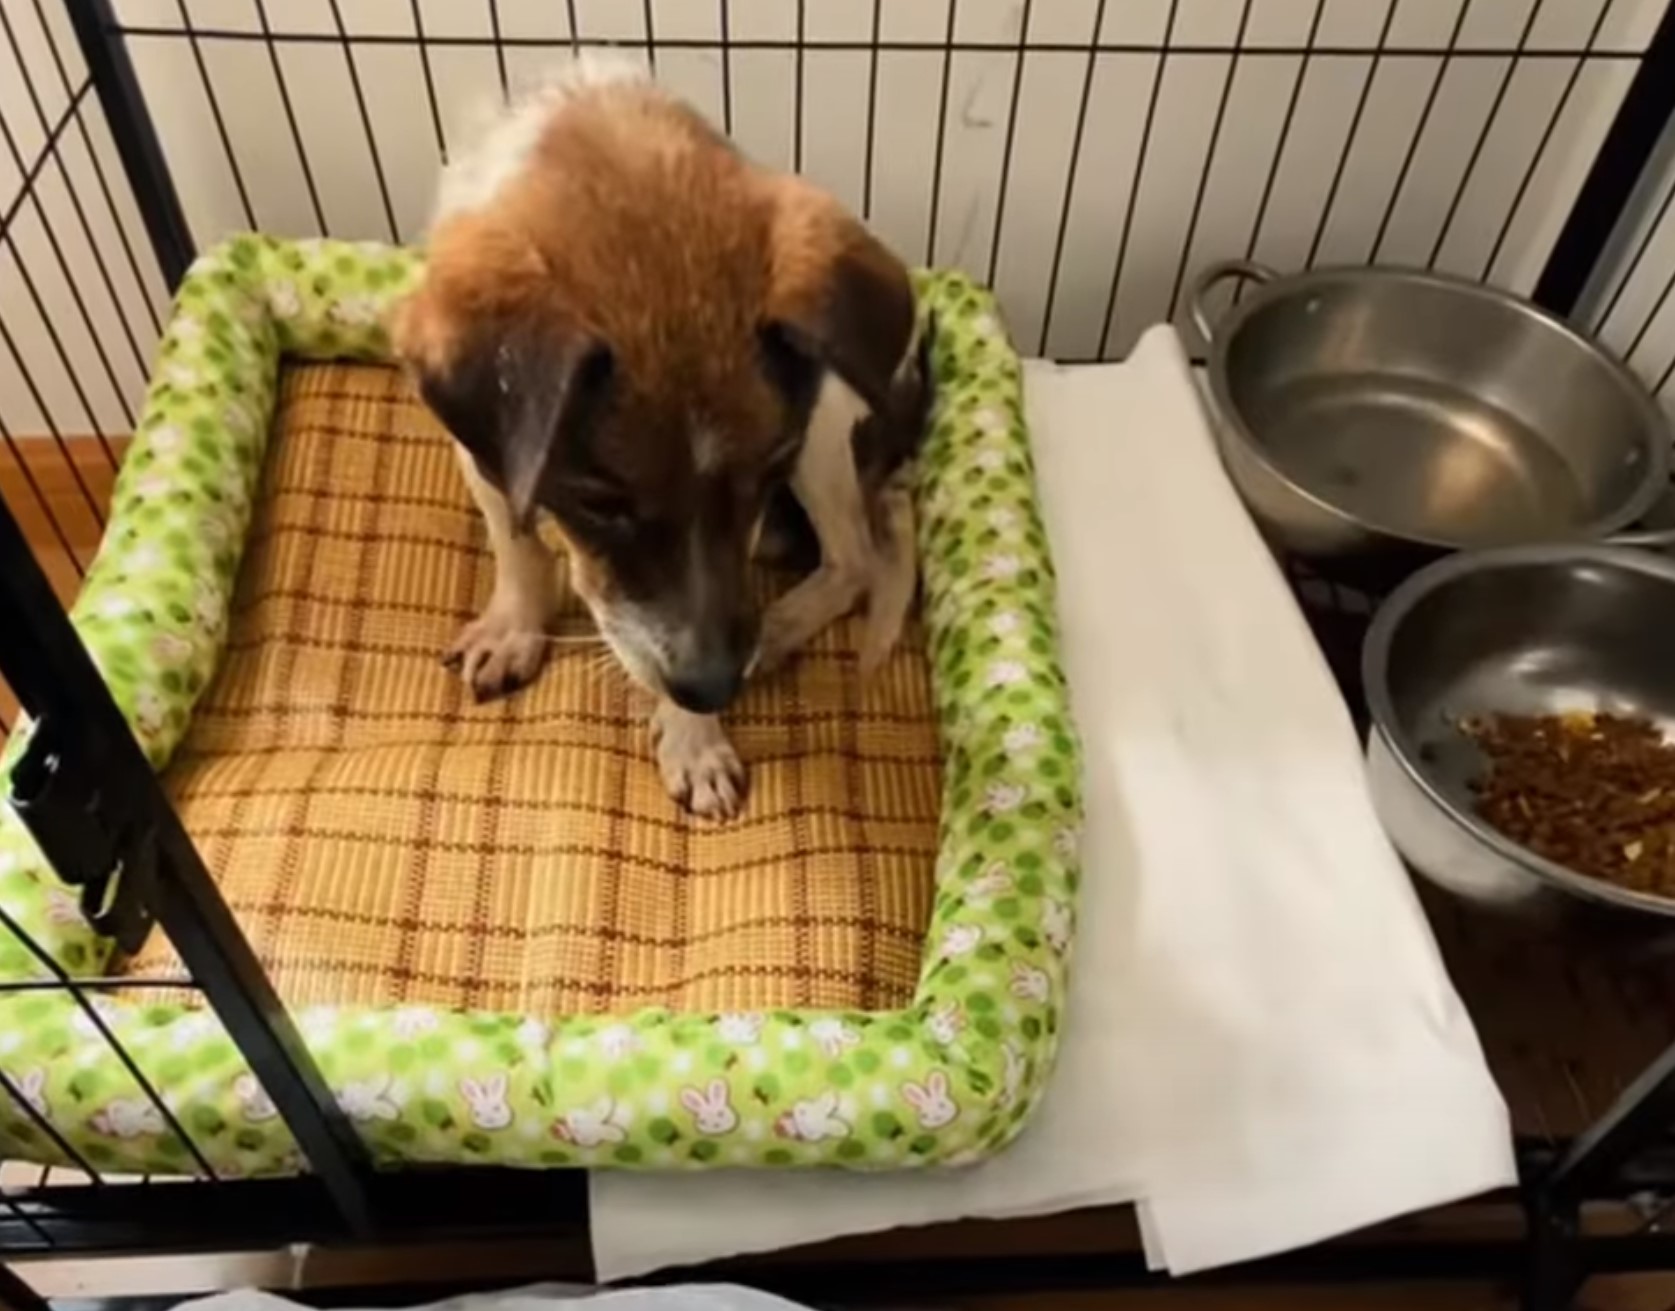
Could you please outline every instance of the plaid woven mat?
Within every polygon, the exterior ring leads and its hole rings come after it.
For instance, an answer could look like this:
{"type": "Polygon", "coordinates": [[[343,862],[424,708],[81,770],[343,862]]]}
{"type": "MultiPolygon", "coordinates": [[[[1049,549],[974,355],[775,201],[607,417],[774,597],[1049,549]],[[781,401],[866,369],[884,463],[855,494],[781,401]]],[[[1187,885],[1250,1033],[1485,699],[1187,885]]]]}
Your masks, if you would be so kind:
{"type": "MultiPolygon", "coordinates": [[[[649,751],[648,703],[596,644],[579,601],[568,601],[549,664],[535,685],[507,700],[477,706],[438,655],[488,597],[491,561],[448,442],[394,370],[329,363],[288,369],[224,663],[165,779],[187,825],[284,998],[293,1004],[414,1002],[541,1013],[618,1012],[656,1004],[686,1010],[901,1006],[914,991],[932,893],[941,775],[922,634],[914,627],[886,669],[863,688],[854,673],[855,624],[829,631],[782,675],[753,687],[726,722],[752,776],[744,817],[721,826],[687,818],[664,793],[649,751]]],[[[160,932],[126,971],[145,978],[176,974],[172,952],[160,932]]]]}

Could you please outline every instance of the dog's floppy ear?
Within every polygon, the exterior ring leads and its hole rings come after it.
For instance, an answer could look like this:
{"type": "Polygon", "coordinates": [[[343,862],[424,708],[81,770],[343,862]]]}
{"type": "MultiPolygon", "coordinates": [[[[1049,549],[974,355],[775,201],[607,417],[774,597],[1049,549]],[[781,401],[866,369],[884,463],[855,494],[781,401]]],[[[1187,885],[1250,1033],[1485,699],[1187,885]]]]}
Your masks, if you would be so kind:
{"type": "Polygon", "coordinates": [[[776,196],[769,284],[764,311],[764,333],[837,373],[876,413],[888,407],[892,381],[910,346],[915,318],[915,301],[906,269],[875,237],[827,196],[796,178],[783,181],[776,196]]]}
{"type": "Polygon", "coordinates": [[[543,492],[566,451],[573,450],[604,395],[612,369],[610,349],[590,335],[543,316],[489,314],[447,333],[426,319],[437,312],[421,292],[405,305],[394,326],[397,346],[428,406],[473,457],[486,478],[506,495],[515,530],[528,531],[543,492]]]}

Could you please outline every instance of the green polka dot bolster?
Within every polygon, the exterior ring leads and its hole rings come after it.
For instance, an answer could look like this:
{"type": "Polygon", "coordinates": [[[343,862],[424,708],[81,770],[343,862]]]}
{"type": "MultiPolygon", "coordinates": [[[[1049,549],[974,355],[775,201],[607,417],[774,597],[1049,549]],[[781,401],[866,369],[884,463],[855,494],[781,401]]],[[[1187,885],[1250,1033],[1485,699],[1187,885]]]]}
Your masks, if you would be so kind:
{"type": "MultiPolygon", "coordinates": [[[[380,1161],[666,1169],[835,1166],[879,1170],[971,1163],[1008,1145],[1036,1105],[1055,1058],[1074,923],[1080,807],[1078,749],[1058,657],[1051,561],[1036,501],[1017,361],[988,294],[957,273],[919,275],[921,305],[935,315],[938,400],[918,471],[919,528],[929,646],[945,768],[936,893],[915,1000],[902,1011],[709,1014],[646,1010],[614,1017],[560,1017],[396,1007],[313,1007],[297,1021],[341,1105],[380,1161]]],[[[385,317],[420,267],[417,253],[378,245],[238,236],[199,258],[180,288],[136,435],[117,482],[109,528],[71,617],[154,767],[167,763],[225,644],[229,604],[256,493],[282,356],[376,360],[388,356],[385,317]]],[[[66,1161],[65,1144],[102,1170],[247,1176],[297,1171],[302,1162],[283,1122],[211,1011],[109,996],[92,1013],[44,990],[0,997],[0,1153],[50,1164],[66,1161]],[[108,1028],[165,1096],[169,1116],[154,1107],[99,1031],[108,1028]]],[[[82,976],[106,969],[110,953],[9,811],[0,817],[0,906],[65,969],[82,976]]],[[[42,964],[13,936],[0,933],[0,979],[40,977],[42,964]]]]}

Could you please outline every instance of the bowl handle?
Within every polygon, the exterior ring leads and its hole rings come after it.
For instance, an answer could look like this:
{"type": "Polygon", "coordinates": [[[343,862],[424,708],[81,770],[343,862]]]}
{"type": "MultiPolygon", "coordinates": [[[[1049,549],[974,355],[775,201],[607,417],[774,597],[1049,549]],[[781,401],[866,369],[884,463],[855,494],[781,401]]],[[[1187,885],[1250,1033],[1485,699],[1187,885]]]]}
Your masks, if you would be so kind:
{"type": "Polygon", "coordinates": [[[1216,262],[1201,270],[1194,279],[1188,294],[1188,307],[1191,321],[1206,345],[1212,344],[1214,333],[1208,305],[1208,293],[1220,283],[1228,280],[1251,281],[1264,285],[1273,281],[1279,276],[1274,270],[1250,260],[1234,259],[1216,262]]]}
{"type": "Polygon", "coordinates": [[[1656,551],[1668,551],[1675,547],[1675,528],[1661,529],[1629,530],[1611,535],[1603,539],[1605,545],[1634,548],[1656,551]]]}

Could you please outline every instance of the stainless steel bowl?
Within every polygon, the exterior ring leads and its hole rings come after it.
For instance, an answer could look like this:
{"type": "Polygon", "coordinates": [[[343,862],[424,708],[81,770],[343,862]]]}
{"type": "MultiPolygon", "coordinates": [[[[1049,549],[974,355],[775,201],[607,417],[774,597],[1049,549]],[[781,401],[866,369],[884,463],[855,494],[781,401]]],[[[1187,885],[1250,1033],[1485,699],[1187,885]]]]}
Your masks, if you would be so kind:
{"type": "Polygon", "coordinates": [[[1451,549],[1608,537],[1628,527],[1650,507],[1669,478],[1669,429],[1655,402],[1625,367],[1565,323],[1521,299],[1492,288],[1429,273],[1383,268],[1328,269],[1281,277],[1258,265],[1232,261],[1201,273],[1190,298],[1194,320],[1209,345],[1208,376],[1224,460],[1233,481],[1270,540],[1282,550],[1319,561],[1359,561],[1399,573],[1451,549]],[[1231,279],[1259,284],[1216,323],[1207,308],[1212,288],[1231,279]]]}
{"type": "Polygon", "coordinates": [[[1580,710],[1642,715],[1675,730],[1675,561],[1650,553],[1603,546],[1572,545],[1516,548],[1457,554],[1417,572],[1396,590],[1375,616],[1363,649],[1363,677],[1372,723],[1367,765],[1374,804],[1391,839],[1408,863],[1435,882],[1474,901],[1515,909],[1548,911],[1585,901],[1675,917],[1675,899],[1625,890],[1557,865],[1505,838],[1475,815],[1468,783],[1486,765],[1478,749],[1456,726],[1459,719],[1490,713],[1558,713],[1580,710]]]}

